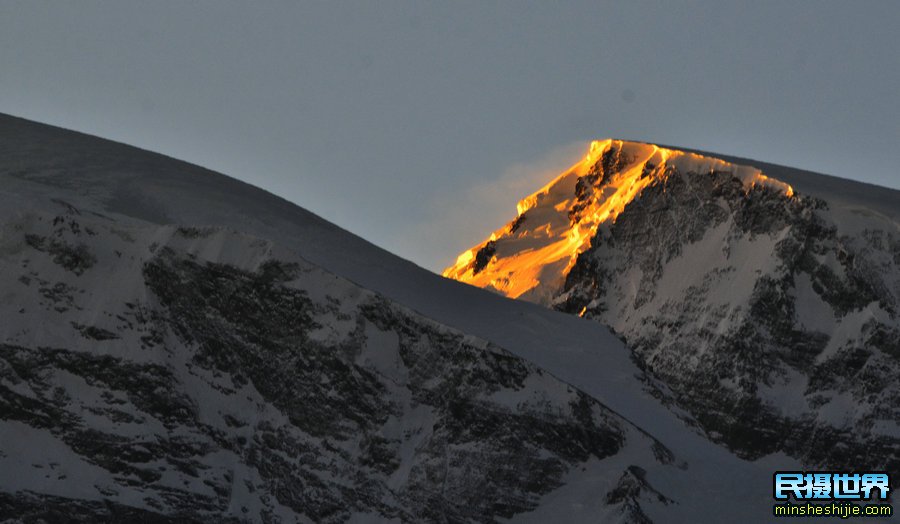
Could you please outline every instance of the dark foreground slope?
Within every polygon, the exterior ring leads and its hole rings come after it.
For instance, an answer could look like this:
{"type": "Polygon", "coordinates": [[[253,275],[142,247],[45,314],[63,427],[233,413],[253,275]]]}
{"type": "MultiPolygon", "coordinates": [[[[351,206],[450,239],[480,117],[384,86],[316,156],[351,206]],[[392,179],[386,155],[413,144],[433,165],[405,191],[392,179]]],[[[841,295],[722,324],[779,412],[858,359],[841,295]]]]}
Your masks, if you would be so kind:
{"type": "MultiPolygon", "coordinates": [[[[0,433],[3,439],[1,513],[57,521],[138,520],[342,522],[350,518],[487,522],[533,510],[550,493],[594,463],[609,469],[612,481],[674,462],[672,452],[594,399],[494,345],[452,330],[279,250],[270,242],[220,229],[130,225],[59,203],[48,214],[28,213],[4,223],[0,261],[6,328],[0,348],[0,433]]],[[[611,517],[642,516],[639,498],[646,495],[642,477],[625,496],[603,500],[611,517]]]]}

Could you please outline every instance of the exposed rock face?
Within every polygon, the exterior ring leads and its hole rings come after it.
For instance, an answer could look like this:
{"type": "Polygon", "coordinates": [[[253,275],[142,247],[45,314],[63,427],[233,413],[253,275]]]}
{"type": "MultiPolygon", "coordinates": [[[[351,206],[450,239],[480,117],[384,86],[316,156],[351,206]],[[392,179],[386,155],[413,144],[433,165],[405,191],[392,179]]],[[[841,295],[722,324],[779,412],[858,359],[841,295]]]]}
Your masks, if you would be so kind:
{"type": "Polygon", "coordinates": [[[666,384],[671,400],[687,409],[710,437],[750,460],[781,450],[813,468],[900,470],[900,355],[897,342],[900,331],[900,238],[896,221],[862,209],[851,213],[835,208],[829,201],[810,197],[749,168],[639,144],[611,141],[599,145],[585,161],[520,206],[517,231],[501,230],[491,236],[496,257],[475,276],[458,263],[451,276],[503,292],[517,288],[522,297],[603,322],[624,338],[640,364],[666,384]],[[519,249],[527,241],[559,245],[537,233],[557,231],[566,238],[583,237],[587,229],[589,241],[570,242],[569,258],[534,257],[535,251],[519,249]],[[531,280],[531,291],[515,285],[518,276],[531,280]]]}
{"type": "MultiPolygon", "coordinates": [[[[410,522],[490,522],[528,512],[589,463],[662,464],[675,460],[664,446],[583,393],[500,348],[437,323],[279,250],[270,242],[220,229],[127,224],[61,204],[56,215],[27,214],[0,226],[0,289],[4,294],[0,374],[0,515],[48,521],[210,522],[343,522],[353,517],[410,522]]],[[[642,505],[663,503],[636,498],[630,487],[627,494],[607,501],[612,515],[642,515],[642,505]]]]}

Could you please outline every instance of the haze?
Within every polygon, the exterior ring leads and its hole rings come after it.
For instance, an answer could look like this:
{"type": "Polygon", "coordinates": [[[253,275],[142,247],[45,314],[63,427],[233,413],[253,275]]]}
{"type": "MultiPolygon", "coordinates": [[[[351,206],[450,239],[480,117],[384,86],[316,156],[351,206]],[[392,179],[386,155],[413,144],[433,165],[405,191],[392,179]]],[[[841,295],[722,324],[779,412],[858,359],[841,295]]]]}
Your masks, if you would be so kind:
{"type": "Polygon", "coordinates": [[[583,155],[590,139],[612,137],[648,141],[764,160],[896,188],[900,186],[896,158],[900,137],[900,2],[557,2],[460,3],[388,2],[292,3],[170,2],[136,3],[120,2],[0,2],[0,111],[121,141],[206,166],[263,187],[429,269],[439,270],[514,215],[515,203],[583,155]]]}

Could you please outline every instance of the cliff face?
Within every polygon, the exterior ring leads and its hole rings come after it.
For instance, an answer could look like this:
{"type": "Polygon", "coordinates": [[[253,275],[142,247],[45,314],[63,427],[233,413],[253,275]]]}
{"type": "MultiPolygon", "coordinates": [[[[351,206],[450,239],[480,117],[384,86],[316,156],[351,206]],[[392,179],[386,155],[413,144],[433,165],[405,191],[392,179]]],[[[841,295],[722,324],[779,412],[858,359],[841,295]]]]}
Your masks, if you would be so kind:
{"type": "MultiPolygon", "coordinates": [[[[602,322],[623,337],[641,366],[665,384],[658,394],[688,411],[709,437],[751,460],[776,452],[785,452],[809,466],[837,469],[875,468],[897,471],[900,439],[898,396],[900,321],[900,229],[895,219],[871,208],[844,205],[840,195],[811,197],[755,168],[645,144],[609,141],[595,143],[585,160],[521,204],[517,219],[462,256],[444,275],[602,322]]],[[[872,202],[885,200],[873,191],[872,202]]]]}

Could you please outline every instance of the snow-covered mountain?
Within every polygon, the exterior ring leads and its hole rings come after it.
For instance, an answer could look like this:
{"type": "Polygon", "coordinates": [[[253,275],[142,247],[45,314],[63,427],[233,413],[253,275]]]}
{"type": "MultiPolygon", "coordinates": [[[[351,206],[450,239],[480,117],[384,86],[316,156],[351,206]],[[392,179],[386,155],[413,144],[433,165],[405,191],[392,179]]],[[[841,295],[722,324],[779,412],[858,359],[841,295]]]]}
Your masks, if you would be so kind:
{"type": "Polygon", "coordinates": [[[443,274],[493,291],[599,321],[621,336],[649,376],[662,381],[659,396],[687,411],[708,436],[749,460],[782,451],[812,468],[845,470],[866,468],[900,473],[900,228],[900,192],[751,161],[724,158],[641,143],[609,140],[594,142],[585,158],[519,205],[517,217],[480,244],[462,254],[443,274]]]}
{"type": "Polygon", "coordinates": [[[630,350],[602,324],[442,278],[397,257],[274,195],[205,169],[136,148],[0,114],[0,408],[0,521],[245,522],[697,522],[754,522],[771,514],[773,470],[799,468],[801,463],[779,451],[750,461],[711,441],[699,425],[633,357],[630,350]]]}

